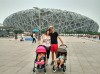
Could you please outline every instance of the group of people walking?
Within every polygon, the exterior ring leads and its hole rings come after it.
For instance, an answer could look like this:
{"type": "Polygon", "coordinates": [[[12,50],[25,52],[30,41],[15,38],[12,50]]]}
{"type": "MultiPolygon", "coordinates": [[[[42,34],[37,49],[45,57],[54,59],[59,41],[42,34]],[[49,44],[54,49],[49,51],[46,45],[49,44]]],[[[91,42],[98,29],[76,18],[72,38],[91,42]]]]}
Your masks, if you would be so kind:
{"type": "Polygon", "coordinates": [[[55,32],[55,30],[53,26],[50,26],[49,29],[46,30],[45,34],[41,36],[41,45],[44,45],[46,47],[47,53],[46,52],[47,56],[47,60],[46,64],[48,65],[48,61],[50,53],[51,50],[51,56],[52,58],[51,65],[55,64],[54,63],[54,55],[58,54],[56,53],[58,48],[58,40],[57,40],[58,38],[61,42],[63,46],[64,45],[62,40],[60,36],[59,36],[57,32],[55,32]]]}

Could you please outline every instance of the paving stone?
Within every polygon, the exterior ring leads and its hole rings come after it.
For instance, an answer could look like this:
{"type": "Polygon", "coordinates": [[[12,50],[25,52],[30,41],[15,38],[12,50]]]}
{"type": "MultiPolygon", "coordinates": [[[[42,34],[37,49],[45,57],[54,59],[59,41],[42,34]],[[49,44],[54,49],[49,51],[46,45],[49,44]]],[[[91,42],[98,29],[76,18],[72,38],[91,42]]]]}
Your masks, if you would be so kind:
{"type": "MultiPolygon", "coordinates": [[[[61,37],[66,45],[67,45],[68,49],[67,47],[68,56],[67,54],[66,70],[65,74],[100,74],[100,41],[98,40],[93,40],[92,38],[92,40],[88,38],[84,38],[70,37],[61,37]]],[[[0,38],[0,74],[33,74],[33,71],[32,70],[34,66],[34,59],[36,58],[36,54],[35,52],[36,48],[39,44],[40,43],[36,43],[32,44],[31,41],[26,41],[20,42],[19,40],[15,40],[11,38],[0,38]]],[[[50,54],[49,65],[47,67],[47,74],[53,74],[52,67],[50,64],[51,62],[51,52],[50,54]]],[[[56,73],[56,74],[60,74],[64,73],[59,71],[57,72],[56,73]]],[[[62,43],[58,42],[60,46],[60,44],[62,43]]]]}

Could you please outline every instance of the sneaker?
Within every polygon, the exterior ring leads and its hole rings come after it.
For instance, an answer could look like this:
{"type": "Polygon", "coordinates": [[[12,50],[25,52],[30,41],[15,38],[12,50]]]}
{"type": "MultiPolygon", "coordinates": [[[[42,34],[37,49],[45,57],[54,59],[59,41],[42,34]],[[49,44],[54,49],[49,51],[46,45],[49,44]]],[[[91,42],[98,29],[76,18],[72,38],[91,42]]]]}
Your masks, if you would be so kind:
{"type": "Polygon", "coordinates": [[[52,66],[54,63],[54,61],[52,61],[51,64],[52,66]]]}
{"type": "Polygon", "coordinates": [[[56,70],[52,71],[55,72],[56,72],[56,70]]]}

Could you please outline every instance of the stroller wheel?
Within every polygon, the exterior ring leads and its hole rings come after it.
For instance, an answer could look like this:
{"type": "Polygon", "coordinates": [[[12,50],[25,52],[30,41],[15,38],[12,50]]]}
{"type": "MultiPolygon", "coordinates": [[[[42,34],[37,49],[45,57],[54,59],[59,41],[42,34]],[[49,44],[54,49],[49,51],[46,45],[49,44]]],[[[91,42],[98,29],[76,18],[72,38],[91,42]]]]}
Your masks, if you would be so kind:
{"type": "Polygon", "coordinates": [[[66,68],[66,66],[63,67],[63,72],[65,72],[66,68]]]}
{"type": "Polygon", "coordinates": [[[44,74],[46,74],[46,69],[44,69],[44,74]]]}
{"type": "Polygon", "coordinates": [[[53,66],[52,70],[53,68],[53,72],[56,72],[55,66],[53,66]]]}
{"type": "Polygon", "coordinates": [[[63,72],[65,72],[65,69],[63,67],[63,72]]]}
{"type": "Polygon", "coordinates": [[[34,72],[35,72],[34,68],[33,71],[34,72]]]}
{"type": "Polygon", "coordinates": [[[44,69],[45,74],[46,73],[46,69],[44,69]]]}
{"type": "Polygon", "coordinates": [[[33,68],[33,72],[35,72],[35,68],[33,68]]]}
{"type": "Polygon", "coordinates": [[[66,71],[66,66],[64,66],[64,67],[66,71]]]}
{"type": "Polygon", "coordinates": [[[52,69],[55,70],[55,66],[54,65],[52,69]]]}

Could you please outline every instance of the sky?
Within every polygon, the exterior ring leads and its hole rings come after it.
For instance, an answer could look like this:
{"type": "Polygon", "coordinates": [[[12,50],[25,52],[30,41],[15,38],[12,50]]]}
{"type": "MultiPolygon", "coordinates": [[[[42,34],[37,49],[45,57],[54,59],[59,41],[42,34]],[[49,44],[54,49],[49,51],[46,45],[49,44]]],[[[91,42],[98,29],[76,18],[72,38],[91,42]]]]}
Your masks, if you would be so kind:
{"type": "MultiPolygon", "coordinates": [[[[22,10],[31,9],[34,7],[45,8],[49,8],[58,9],[65,10],[78,13],[82,15],[86,16],[92,19],[96,22],[97,22],[100,27],[100,0],[0,0],[0,23],[3,23],[3,20],[8,16],[14,13],[22,10]]],[[[100,33],[100,29],[99,27],[99,31],[100,33]]]]}

